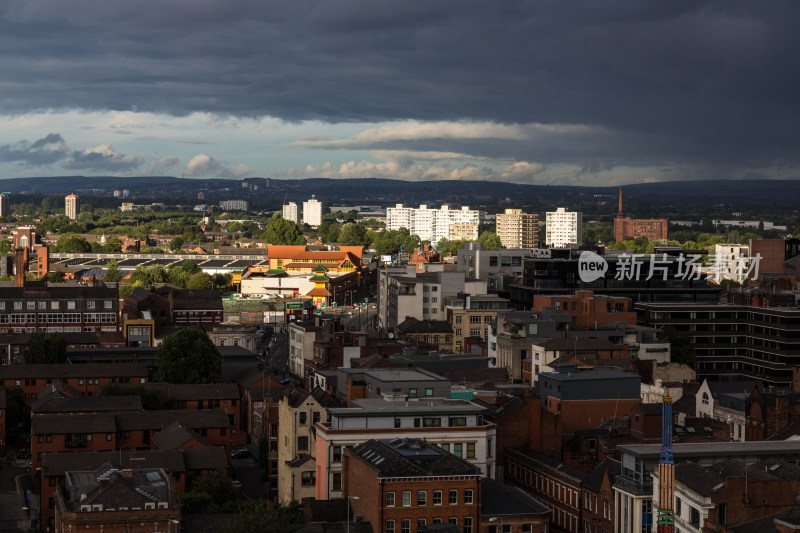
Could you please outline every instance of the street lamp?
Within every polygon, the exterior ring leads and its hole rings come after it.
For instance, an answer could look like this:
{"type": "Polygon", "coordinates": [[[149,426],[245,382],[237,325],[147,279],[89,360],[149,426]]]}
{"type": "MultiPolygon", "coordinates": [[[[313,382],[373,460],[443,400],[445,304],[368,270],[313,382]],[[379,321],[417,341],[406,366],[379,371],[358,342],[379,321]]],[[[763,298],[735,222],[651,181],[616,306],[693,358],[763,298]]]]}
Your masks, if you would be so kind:
{"type": "Polygon", "coordinates": [[[361,499],[357,496],[347,496],[347,533],[350,533],[350,501],[353,500],[357,500],[361,499]]]}
{"type": "Polygon", "coordinates": [[[499,521],[500,525],[500,533],[502,533],[502,517],[492,517],[487,521],[492,522],[499,521]]]}
{"type": "Polygon", "coordinates": [[[180,523],[179,520],[173,519],[169,519],[168,522],[168,533],[170,533],[172,524],[176,524],[176,526],[175,533],[178,533],[178,527],[180,523]]]}

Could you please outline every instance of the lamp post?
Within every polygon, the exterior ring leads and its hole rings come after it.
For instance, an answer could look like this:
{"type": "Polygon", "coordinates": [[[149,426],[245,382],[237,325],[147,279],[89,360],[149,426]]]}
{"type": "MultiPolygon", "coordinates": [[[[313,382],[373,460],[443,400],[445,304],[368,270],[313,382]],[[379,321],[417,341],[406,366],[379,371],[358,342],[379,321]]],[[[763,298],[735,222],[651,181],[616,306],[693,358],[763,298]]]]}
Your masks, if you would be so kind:
{"type": "Polygon", "coordinates": [[[357,496],[347,496],[347,533],[350,533],[350,501],[353,500],[357,500],[361,499],[357,496]]]}
{"type": "Polygon", "coordinates": [[[172,519],[168,519],[168,533],[170,533],[171,529],[171,525],[174,524],[176,525],[175,533],[178,533],[179,529],[178,528],[180,523],[179,520],[172,519]]]}
{"type": "Polygon", "coordinates": [[[492,517],[487,521],[492,522],[499,521],[500,527],[500,533],[502,533],[502,517],[492,517]]]}

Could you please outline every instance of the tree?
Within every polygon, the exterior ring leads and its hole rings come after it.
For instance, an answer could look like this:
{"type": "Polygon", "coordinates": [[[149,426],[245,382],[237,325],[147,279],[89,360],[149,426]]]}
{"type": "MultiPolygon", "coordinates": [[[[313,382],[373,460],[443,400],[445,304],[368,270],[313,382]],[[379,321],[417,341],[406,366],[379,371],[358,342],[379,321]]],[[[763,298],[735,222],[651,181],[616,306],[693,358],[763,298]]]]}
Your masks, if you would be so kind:
{"type": "Polygon", "coordinates": [[[463,248],[466,242],[467,241],[461,240],[449,240],[443,237],[437,244],[441,257],[452,256],[457,255],[459,249],[463,248]]]}
{"type": "Polygon", "coordinates": [[[212,278],[209,274],[202,272],[198,272],[200,273],[193,274],[189,277],[186,283],[186,288],[195,290],[202,289],[208,289],[212,288],[212,278]]]}
{"type": "Polygon", "coordinates": [[[182,495],[181,500],[183,514],[212,514],[229,513],[234,510],[239,495],[237,491],[223,469],[201,475],[193,482],[191,491],[182,495]]]}
{"type": "Polygon", "coordinates": [[[106,243],[102,247],[102,252],[107,253],[122,253],[122,242],[117,237],[111,237],[106,240],[106,243]]]}
{"type": "Polygon", "coordinates": [[[54,271],[47,273],[46,278],[47,281],[53,283],[64,283],[64,273],[59,271],[54,271]]]}
{"type": "Polygon", "coordinates": [[[669,326],[663,328],[662,332],[664,339],[670,343],[671,362],[675,362],[693,366],[695,361],[695,357],[694,350],[692,346],[692,339],[691,335],[685,332],[679,331],[673,327],[669,326]]]}
{"type": "Polygon", "coordinates": [[[156,362],[162,381],[179,384],[198,383],[218,383],[221,378],[221,355],[208,336],[202,331],[192,328],[185,328],[166,337],[159,348],[156,357],[156,362]]]}
{"type": "Polygon", "coordinates": [[[54,333],[34,332],[31,336],[25,352],[25,364],[62,364],[67,362],[66,355],[66,343],[62,335],[58,333],[54,333]]]}
{"type": "Polygon", "coordinates": [[[181,250],[181,248],[185,242],[185,240],[181,237],[179,236],[175,236],[170,242],[169,247],[171,251],[176,252],[181,250]]]}
{"type": "Polygon", "coordinates": [[[267,531],[271,533],[291,533],[301,527],[303,523],[303,515],[301,503],[293,501],[286,506],[264,500],[252,500],[241,504],[232,523],[219,524],[220,532],[225,533],[259,533],[267,531]]]}
{"type": "Polygon", "coordinates": [[[279,245],[300,245],[305,244],[305,240],[297,224],[283,218],[280,213],[276,213],[271,217],[264,230],[262,237],[268,244],[279,245]]]}
{"type": "Polygon", "coordinates": [[[229,273],[225,274],[218,273],[213,275],[212,279],[214,287],[220,289],[225,289],[231,285],[232,280],[233,276],[229,273]]]}
{"type": "Polygon", "coordinates": [[[367,236],[366,238],[367,231],[365,225],[358,223],[348,223],[342,227],[339,237],[338,242],[340,245],[349,246],[363,246],[367,244],[367,236]]]}
{"type": "Polygon", "coordinates": [[[487,250],[494,250],[499,249],[503,246],[499,237],[496,233],[492,232],[485,231],[479,236],[478,241],[481,245],[482,249],[487,250]]]}
{"type": "Polygon", "coordinates": [[[105,266],[105,273],[103,279],[106,282],[114,283],[120,281],[123,277],[117,261],[112,259],[107,262],[105,266]]]}
{"type": "Polygon", "coordinates": [[[71,234],[60,237],[55,246],[55,251],[65,253],[84,253],[92,251],[92,246],[86,239],[78,235],[73,235],[71,234]]]}

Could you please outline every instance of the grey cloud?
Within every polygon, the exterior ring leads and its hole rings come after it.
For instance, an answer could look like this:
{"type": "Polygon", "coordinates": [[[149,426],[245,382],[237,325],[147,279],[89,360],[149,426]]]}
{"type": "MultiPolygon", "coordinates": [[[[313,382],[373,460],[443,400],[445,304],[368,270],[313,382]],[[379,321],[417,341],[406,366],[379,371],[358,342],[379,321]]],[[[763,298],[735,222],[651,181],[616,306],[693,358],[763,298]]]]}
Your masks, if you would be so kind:
{"type": "Polygon", "coordinates": [[[45,166],[50,165],[62,159],[65,155],[63,147],[51,149],[45,147],[52,144],[62,144],[63,140],[60,134],[50,134],[32,143],[23,140],[13,144],[9,144],[0,146],[0,161],[7,162],[17,162],[29,166],[45,166]]]}
{"type": "MultiPolygon", "coordinates": [[[[793,67],[800,47],[800,33],[793,27],[800,16],[800,3],[778,0],[765,10],[746,0],[723,2],[678,0],[664,4],[627,0],[563,2],[552,0],[529,2],[343,0],[339,2],[295,1],[144,1],[132,3],[80,0],[73,2],[12,0],[0,4],[0,69],[4,77],[0,108],[14,112],[70,108],[154,111],[180,115],[201,111],[244,116],[273,116],[296,121],[469,120],[509,123],[569,123],[602,127],[560,144],[545,138],[526,147],[503,139],[473,149],[487,153],[520,152],[529,160],[570,162],[591,168],[598,159],[638,165],[654,161],[705,163],[712,165],[797,165],[799,77],[793,67]]],[[[433,150],[463,151],[451,141],[441,141],[433,150]]],[[[421,149],[400,144],[381,149],[421,149]]]]}

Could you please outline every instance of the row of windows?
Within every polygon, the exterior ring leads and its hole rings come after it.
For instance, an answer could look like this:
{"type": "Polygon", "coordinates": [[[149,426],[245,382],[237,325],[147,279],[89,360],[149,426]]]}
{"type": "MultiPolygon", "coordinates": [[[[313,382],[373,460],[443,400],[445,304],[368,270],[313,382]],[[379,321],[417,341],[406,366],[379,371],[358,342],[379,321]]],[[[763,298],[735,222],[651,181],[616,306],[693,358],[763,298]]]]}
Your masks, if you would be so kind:
{"type": "MultiPolygon", "coordinates": [[[[399,533],[411,533],[411,519],[400,519],[400,529],[399,533]]],[[[463,526],[463,533],[473,533],[473,517],[464,517],[463,526]]],[[[386,520],[385,525],[384,533],[397,533],[395,527],[395,520],[386,520]]],[[[419,533],[426,525],[426,518],[418,518],[416,522],[417,526],[416,531],[419,533]]],[[[458,517],[449,517],[447,521],[451,524],[458,525],[458,517]]],[[[442,518],[433,518],[433,524],[437,524],[442,523],[442,518]]],[[[529,529],[524,533],[530,533],[531,529],[529,529]]]]}
{"type": "MultiPolygon", "coordinates": [[[[81,313],[38,313],[38,322],[42,324],[51,323],[81,323],[81,313]]],[[[12,313],[10,314],[0,314],[0,324],[29,324],[37,322],[37,313],[12,313]]],[[[102,323],[116,322],[118,316],[114,313],[83,313],[84,321],[88,323],[102,323]]]]}
{"type": "MultiPolygon", "coordinates": [[[[61,301],[55,300],[40,300],[38,301],[26,301],[24,308],[28,310],[36,310],[34,309],[44,310],[48,309],[48,302],[50,305],[49,309],[56,310],[61,308],[61,301]]],[[[95,309],[98,303],[93,300],[86,300],[86,309],[95,309]]],[[[23,301],[13,301],[13,310],[23,310],[23,301]]],[[[76,309],[76,301],[67,301],[65,305],[67,310],[76,309]]],[[[105,300],[103,303],[103,308],[108,309],[113,309],[113,300],[105,300]]],[[[0,310],[6,310],[6,301],[0,301],[0,310]]],[[[11,309],[12,305],[9,305],[8,309],[11,309]]]]}
{"type": "MultiPolygon", "coordinates": [[[[424,490],[420,490],[416,492],[417,506],[424,506],[428,505],[428,491],[424,490]]],[[[401,491],[401,505],[408,508],[412,503],[412,491],[401,491]]],[[[443,501],[443,490],[434,490],[432,493],[431,505],[442,505],[443,501]]],[[[452,489],[448,491],[448,505],[458,505],[459,493],[458,489],[452,489]]],[[[463,505],[471,505],[474,501],[472,488],[463,490],[463,505]]],[[[385,497],[385,503],[386,507],[393,507],[396,505],[395,492],[386,492],[385,497]]]]}

